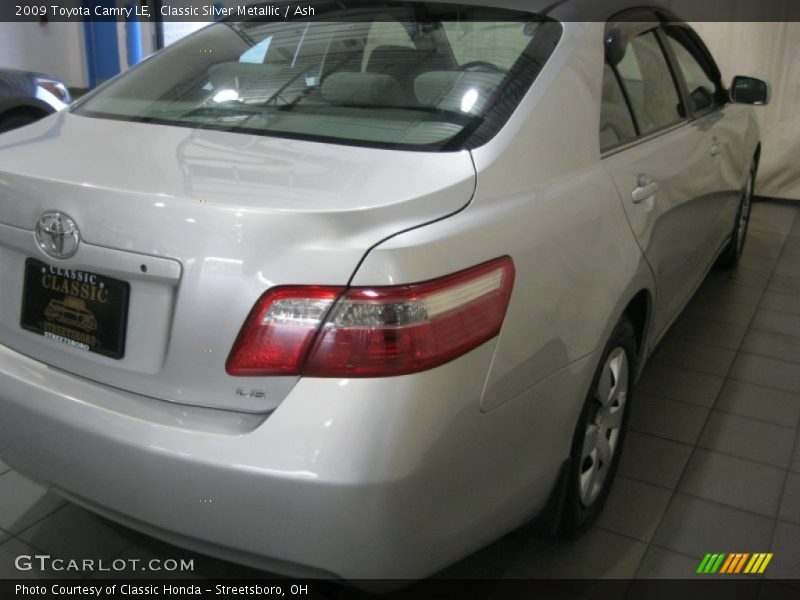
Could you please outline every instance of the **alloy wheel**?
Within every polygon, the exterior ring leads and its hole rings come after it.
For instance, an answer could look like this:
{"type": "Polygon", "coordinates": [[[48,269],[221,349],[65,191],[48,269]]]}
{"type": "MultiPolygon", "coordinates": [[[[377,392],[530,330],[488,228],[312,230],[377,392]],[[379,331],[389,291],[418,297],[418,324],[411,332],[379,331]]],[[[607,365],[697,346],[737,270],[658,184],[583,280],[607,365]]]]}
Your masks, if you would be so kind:
{"type": "Polygon", "coordinates": [[[629,369],[627,352],[618,346],[609,354],[596,387],[582,446],[579,479],[580,500],[585,507],[592,505],[603,489],[619,445],[621,429],[629,391],[629,369]]]}

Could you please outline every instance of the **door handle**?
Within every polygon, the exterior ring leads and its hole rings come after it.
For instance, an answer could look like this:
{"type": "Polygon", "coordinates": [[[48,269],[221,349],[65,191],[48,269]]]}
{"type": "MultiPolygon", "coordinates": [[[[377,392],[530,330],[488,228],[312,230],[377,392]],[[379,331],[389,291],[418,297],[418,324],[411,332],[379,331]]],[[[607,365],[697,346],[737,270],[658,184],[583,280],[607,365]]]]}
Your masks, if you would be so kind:
{"type": "Polygon", "coordinates": [[[710,148],[710,152],[711,156],[718,156],[721,152],[721,142],[717,139],[715,138],[712,143],[711,147],[710,148]]]}
{"type": "Polygon", "coordinates": [[[634,204],[639,204],[656,194],[658,190],[658,184],[656,180],[646,175],[639,175],[637,179],[637,186],[632,193],[632,199],[634,204]]]}

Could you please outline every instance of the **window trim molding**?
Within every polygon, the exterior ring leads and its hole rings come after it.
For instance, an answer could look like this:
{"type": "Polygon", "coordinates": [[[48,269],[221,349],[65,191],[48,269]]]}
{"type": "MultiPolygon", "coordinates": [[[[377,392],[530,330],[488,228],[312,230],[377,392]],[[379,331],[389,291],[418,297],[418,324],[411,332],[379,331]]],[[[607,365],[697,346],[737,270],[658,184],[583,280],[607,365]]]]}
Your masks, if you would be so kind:
{"type": "Polygon", "coordinates": [[[665,126],[651,133],[646,136],[640,137],[625,144],[618,145],[601,152],[601,160],[605,159],[609,157],[650,142],[658,138],[668,134],[690,124],[691,120],[687,119],[684,119],[665,126]]]}

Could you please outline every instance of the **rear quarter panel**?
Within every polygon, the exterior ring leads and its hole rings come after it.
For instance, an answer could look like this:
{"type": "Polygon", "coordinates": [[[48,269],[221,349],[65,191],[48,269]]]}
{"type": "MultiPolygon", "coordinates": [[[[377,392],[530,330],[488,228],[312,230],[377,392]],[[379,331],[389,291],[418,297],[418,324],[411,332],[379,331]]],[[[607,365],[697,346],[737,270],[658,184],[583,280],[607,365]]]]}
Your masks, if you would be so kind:
{"type": "MultiPolygon", "coordinates": [[[[641,289],[652,289],[652,277],[625,219],[616,188],[600,162],[598,132],[602,66],[602,24],[566,23],[562,42],[505,128],[491,142],[473,152],[478,178],[476,197],[466,210],[444,221],[396,236],[371,251],[354,278],[353,285],[377,285],[434,278],[502,255],[512,256],[517,271],[514,292],[482,394],[481,411],[490,412],[509,402],[539,404],[543,409],[540,424],[532,424],[531,434],[540,433],[543,448],[549,439],[565,459],[584,394],[561,395],[546,386],[547,398],[535,393],[536,386],[572,364],[601,350],[629,300],[641,289]]],[[[579,389],[587,391],[594,367],[575,372],[581,379],[579,389]]]]}

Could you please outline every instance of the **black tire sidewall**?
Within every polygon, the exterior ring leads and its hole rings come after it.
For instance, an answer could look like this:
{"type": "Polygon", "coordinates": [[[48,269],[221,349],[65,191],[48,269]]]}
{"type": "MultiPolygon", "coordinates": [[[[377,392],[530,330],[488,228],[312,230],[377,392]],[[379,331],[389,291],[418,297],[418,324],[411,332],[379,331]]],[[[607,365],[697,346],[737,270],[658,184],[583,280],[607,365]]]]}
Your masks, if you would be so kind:
{"type": "Polygon", "coordinates": [[[633,387],[637,364],[636,334],[632,322],[627,317],[623,317],[614,329],[602,354],[584,403],[573,438],[567,487],[561,517],[560,536],[568,539],[576,537],[585,531],[596,519],[602,510],[614,480],[623,448],[633,395],[633,387]],[[617,446],[604,486],[597,498],[590,506],[584,507],[580,497],[580,479],[581,453],[588,419],[590,414],[596,388],[603,369],[610,354],[615,348],[621,348],[626,352],[628,360],[628,394],[617,446]]]}
{"type": "Polygon", "coordinates": [[[723,269],[731,269],[737,266],[743,253],[744,244],[749,228],[750,216],[745,224],[744,229],[740,231],[741,214],[744,209],[746,195],[750,193],[750,210],[752,215],[752,205],[755,187],[756,175],[756,170],[753,165],[750,170],[745,189],[736,214],[736,219],[733,227],[729,244],[726,250],[721,256],[720,265],[723,269]],[[745,238],[742,247],[742,252],[739,251],[739,245],[738,240],[740,236],[745,238]]]}

